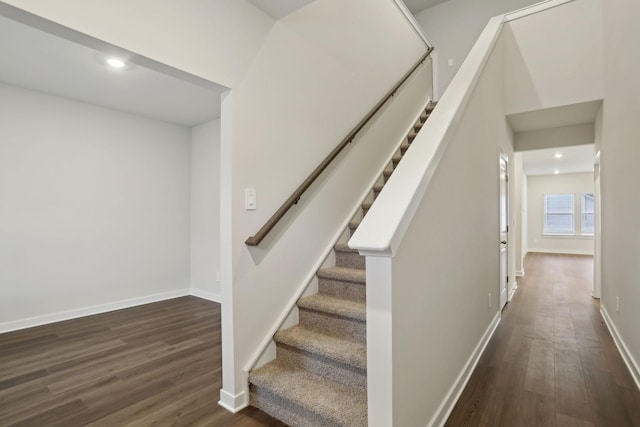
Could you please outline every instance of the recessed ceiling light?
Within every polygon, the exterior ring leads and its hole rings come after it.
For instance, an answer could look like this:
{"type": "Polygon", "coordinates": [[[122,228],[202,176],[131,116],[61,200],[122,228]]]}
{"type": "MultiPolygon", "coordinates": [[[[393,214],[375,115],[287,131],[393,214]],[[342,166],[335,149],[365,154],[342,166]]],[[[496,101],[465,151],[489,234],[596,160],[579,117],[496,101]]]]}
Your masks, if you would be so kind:
{"type": "Polygon", "coordinates": [[[119,69],[125,67],[125,62],[118,58],[112,58],[109,58],[106,60],[107,64],[113,68],[119,69]]]}
{"type": "Polygon", "coordinates": [[[554,170],[554,174],[557,174],[555,175],[559,174],[559,170],[555,169],[557,170],[554,170]]]}
{"type": "Polygon", "coordinates": [[[559,152],[557,153],[553,156],[557,159],[559,159],[563,157],[563,154],[559,152]]]}

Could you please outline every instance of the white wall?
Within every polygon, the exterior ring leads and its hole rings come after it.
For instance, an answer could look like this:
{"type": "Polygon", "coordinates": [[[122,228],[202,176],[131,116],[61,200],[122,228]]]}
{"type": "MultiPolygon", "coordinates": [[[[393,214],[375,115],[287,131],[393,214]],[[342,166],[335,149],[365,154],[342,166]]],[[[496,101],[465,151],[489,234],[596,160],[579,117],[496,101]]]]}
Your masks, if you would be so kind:
{"type": "Polygon", "coordinates": [[[592,255],[594,247],[593,236],[573,236],[569,237],[549,236],[543,234],[544,213],[544,194],[574,194],[575,225],[576,232],[580,234],[581,224],[581,197],[583,193],[594,193],[594,173],[576,173],[570,174],[528,176],[527,180],[528,238],[528,252],[534,252],[584,254],[592,255]]]}
{"type": "Polygon", "coordinates": [[[505,29],[505,114],[511,114],[602,99],[603,95],[602,24],[602,13],[601,0],[578,0],[555,7],[550,13],[543,12],[509,22],[505,29]]]}
{"type": "Polygon", "coordinates": [[[416,19],[423,28],[426,34],[434,45],[438,56],[437,71],[437,92],[441,95],[449,84],[485,26],[491,17],[527,6],[538,2],[538,0],[484,0],[480,1],[458,0],[449,0],[415,14],[416,19]],[[448,66],[448,59],[453,59],[453,66],[448,66]]]}
{"type": "Polygon", "coordinates": [[[190,133],[186,128],[0,84],[0,261],[0,329],[6,330],[188,293],[189,283],[189,193],[190,133]]]}
{"type": "Polygon", "coordinates": [[[223,358],[223,363],[236,365],[230,372],[225,369],[222,399],[234,408],[243,405],[247,390],[244,369],[287,306],[298,288],[304,285],[325,252],[330,247],[380,168],[426,101],[429,74],[422,74],[422,81],[408,106],[390,123],[381,128],[368,140],[356,140],[258,247],[247,247],[243,242],[258,230],[324,158],[407,71],[427,49],[393,2],[319,0],[277,22],[239,85],[232,92],[233,117],[230,124],[231,140],[221,142],[230,146],[231,176],[222,176],[223,183],[231,182],[229,205],[229,225],[223,221],[222,228],[231,227],[229,265],[222,264],[223,296],[223,348],[234,352],[223,358]],[[244,211],[244,188],[256,188],[258,210],[244,211]]]}
{"type": "MultiPolygon", "coordinates": [[[[228,0],[200,1],[187,5],[172,0],[102,1],[68,0],[53,3],[39,0],[7,0],[6,3],[111,44],[194,75],[228,87],[233,87],[240,81],[274,23],[272,18],[245,0],[228,0]]],[[[38,26],[44,25],[39,22],[29,22],[38,26]]],[[[0,6],[0,12],[7,9],[0,6]]]]}
{"type": "Polygon", "coordinates": [[[522,151],[578,145],[592,144],[595,138],[594,133],[594,127],[593,123],[566,126],[536,130],[515,133],[515,150],[522,151]]]}
{"type": "Polygon", "coordinates": [[[504,116],[502,102],[499,96],[503,74],[501,45],[499,41],[474,92],[455,136],[442,159],[399,250],[393,259],[394,379],[398,392],[394,397],[394,425],[423,425],[435,414],[497,312],[499,291],[499,187],[498,157],[500,148],[512,155],[513,136],[504,116]],[[492,308],[488,308],[487,295],[492,293],[492,308]],[[447,333],[442,334],[441,326],[447,324],[447,333]],[[468,208],[472,206],[474,214],[468,216],[468,208]]]}
{"type": "MultiPolygon", "coordinates": [[[[478,344],[497,319],[499,290],[499,156],[501,150],[513,158],[513,135],[504,115],[501,95],[503,74],[502,65],[502,39],[498,41],[456,130],[434,174],[391,263],[392,284],[390,299],[392,318],[393,425],[404,426],[439,424],[455,392],[458,379],[472,355],[476,354],[478,344]],[[441,326],[446,324],[446,334],[441,326]]],[[[509,210],[513,213],[513,188],[511,188],[509,210]]],[[[513,176],[513,160],[509,172],[513,176]]]]}
{"type": "Polygon", "coordinates": [[[218,276],[220,268],[220,119],[191,128],[191,286],[193,294],[220,302],[220,281],[218,276]]]}
{"type": "Polygon", "coordinates": [[[640,110],[640,58],[637,54],[637,42],[640,38],[640,28],[637,24],[637,18],[640,14],[640,3],[634,0],[621,0],[613,2],[604,1],[604,35],[605,55],[604,68],[605,100],[603,112],[603,122],[601,152],[602,212],[602,292],[601,306],[605,311],[625,356],[633,368],[637,383],[640,387],[640,335],[637,330],[640,323],[640,310],[636,309],[640,301],[640,275],[638,271],[638,255],[640,251],[640,202],[637,197],[637,184],[640,180],[640,170],[636,161],[640,158],[640,146],[637,142],[640,134],[640,122],[636,113],[640,110]],[[619,312],[616,309],[616,296],[620,302],[619,312]]]}

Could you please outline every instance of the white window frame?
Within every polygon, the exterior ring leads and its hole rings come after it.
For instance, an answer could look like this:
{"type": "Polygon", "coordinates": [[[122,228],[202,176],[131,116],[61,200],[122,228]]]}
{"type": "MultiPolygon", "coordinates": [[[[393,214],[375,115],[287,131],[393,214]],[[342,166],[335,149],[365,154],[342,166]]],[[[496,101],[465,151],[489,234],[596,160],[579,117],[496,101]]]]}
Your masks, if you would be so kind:
{"type": "Polygon", "coordinates": [[[594,193],[581,193],[581,210],[580,215],[581,223],[580,230],[582,235],[593,236],[595,229],[595,202],[594,193]],[[586,215],[590,215],[594,218],[592,222],[594,225],[593,229],[585,231],[585,222],[586,224],[585,217],[586,215]],[[585,206],[586,199],[589,195],[593,200],[593,204],[592,202],[593,208],[591,212],[587,212],[585,206]]]}

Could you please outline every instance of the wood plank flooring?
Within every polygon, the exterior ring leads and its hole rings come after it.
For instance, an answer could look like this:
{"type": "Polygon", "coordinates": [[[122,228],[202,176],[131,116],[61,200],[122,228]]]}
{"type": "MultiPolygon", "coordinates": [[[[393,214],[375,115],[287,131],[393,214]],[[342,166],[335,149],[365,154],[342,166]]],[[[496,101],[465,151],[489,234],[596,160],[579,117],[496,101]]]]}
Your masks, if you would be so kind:
{"type": "Polygon", "coordinates": [[[505,308],[501,322],[447,422],[446,426],[610,426],[615,427],[640,426],[640,393],[625,365],[599,313],[599,303],[590,296],[593,266],[593,257],[560,255],[530,254],[525,259],[525,277],[518,279],[519,289],[513,299],[505,308]]]}
{"type": "Polygon", "coordinates": [[[193,297],[186,297],[0,335],[0,426],[151,426],[284,426],[260,410],[248,408],[234,415],[218,406],[221,371],[220,305],[193,297]]]}
{"type": "MultiPolygon", "coordinates": [[[[185,297],[172,300],[0,335],[0,426],[199,426],[284,426],[279,422],[252,407],[233,415],[217,405],[221,378],[220,305],[193,297],[185,297]]],[[[640,426],[640,396],[600,316],[598,302],[590,297],[592,257],[529,254],[525,262],[526,277],[519,279],[519,291],[505,309],[501,322],[448,421],[446,426],[640,426]]]]}

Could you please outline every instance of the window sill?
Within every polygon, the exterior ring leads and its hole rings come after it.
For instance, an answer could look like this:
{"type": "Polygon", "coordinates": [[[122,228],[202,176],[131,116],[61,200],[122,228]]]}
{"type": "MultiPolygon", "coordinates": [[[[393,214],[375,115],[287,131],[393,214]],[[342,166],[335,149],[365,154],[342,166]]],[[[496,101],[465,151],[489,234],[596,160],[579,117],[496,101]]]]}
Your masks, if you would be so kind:
{"type": "Polygon", "coordinates": [[[593,239],[595,235],[591,234],[560,234],[562,233],[554,234],[549,233],[541,235],[544,238],[550,238],[571,239],[593,239]]]}

